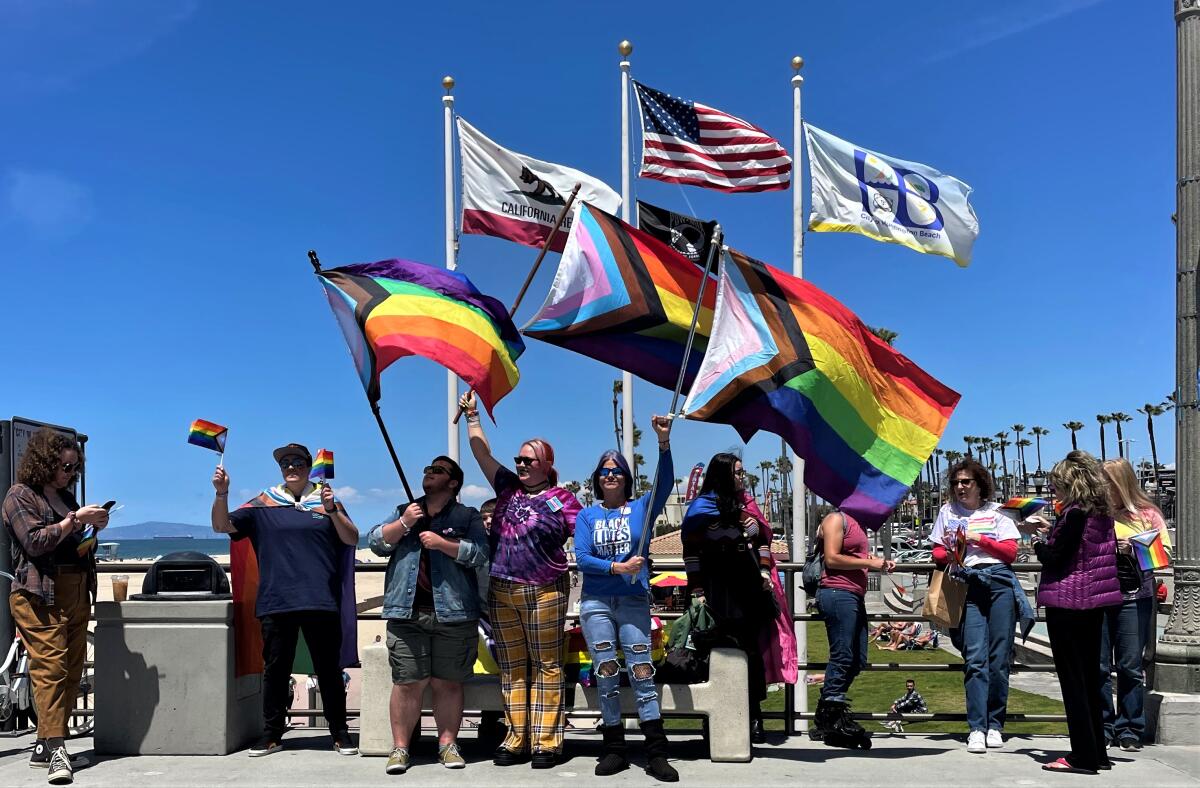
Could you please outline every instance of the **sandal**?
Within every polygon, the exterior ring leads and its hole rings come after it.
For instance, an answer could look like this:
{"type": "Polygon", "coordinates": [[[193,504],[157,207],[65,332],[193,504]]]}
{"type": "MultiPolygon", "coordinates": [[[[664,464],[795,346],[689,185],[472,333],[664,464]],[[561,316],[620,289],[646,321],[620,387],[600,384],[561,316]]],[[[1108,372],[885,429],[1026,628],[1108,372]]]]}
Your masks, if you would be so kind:
{"type": "Polygon", "coordinates": [[[1097,770],[1079,768],[1072,766],[1065,758],[1061,757],[1051,762],[1043,764],[1041,768],[1046,771],[1068,773],[1094,775],[1098,774],[1097,770]]]}

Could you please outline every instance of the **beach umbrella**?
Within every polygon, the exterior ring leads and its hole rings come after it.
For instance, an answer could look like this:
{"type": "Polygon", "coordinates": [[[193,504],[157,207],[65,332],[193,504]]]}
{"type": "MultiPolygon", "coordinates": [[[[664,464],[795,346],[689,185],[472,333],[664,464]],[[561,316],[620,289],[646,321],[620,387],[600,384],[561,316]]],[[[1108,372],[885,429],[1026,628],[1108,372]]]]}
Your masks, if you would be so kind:
{"type": "Polygon", "coordinates": [[[651,585],[659,588],[680,587],[687,585],[686,573],[681,572],[664,572],[657,575],[650,580],[651,585]]]}

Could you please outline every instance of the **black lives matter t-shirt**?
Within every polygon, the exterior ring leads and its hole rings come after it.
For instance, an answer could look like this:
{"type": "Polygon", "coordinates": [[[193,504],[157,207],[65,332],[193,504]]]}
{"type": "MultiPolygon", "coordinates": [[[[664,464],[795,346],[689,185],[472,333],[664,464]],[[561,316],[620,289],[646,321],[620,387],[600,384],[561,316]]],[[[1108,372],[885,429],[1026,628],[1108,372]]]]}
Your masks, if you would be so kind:
{"type": "Polygon", "coordinates": [[[299,611],[337,611],[340,592],[338,565],[342,543],[330,518],[323,513],[281,506],[240,508],[230,514],[230,520],[236,530],[231,539],[249,538],[257,556],[260,577],[255,613],[260,618],[267,615],[299,611]]]}

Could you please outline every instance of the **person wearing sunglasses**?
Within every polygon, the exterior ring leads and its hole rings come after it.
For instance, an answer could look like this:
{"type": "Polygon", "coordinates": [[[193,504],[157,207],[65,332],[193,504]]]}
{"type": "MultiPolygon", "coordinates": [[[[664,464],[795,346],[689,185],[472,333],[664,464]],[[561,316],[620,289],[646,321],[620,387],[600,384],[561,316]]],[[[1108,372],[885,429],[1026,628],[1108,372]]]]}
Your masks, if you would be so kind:
{"type": "Polygon", "coordinates": [[[482,428],[473,392],[466,392],[458,402],[467,417],[470,446],[479,467],[495,491],[497,501],[489,539],[491,558],[489,614],[498,655],[508,734],[493,755],[495,765],[508,766],[531,760],[533,769],[553,768],[560,759],[565,728],[563,652],[562,644],[569,593],[568,561],[564,545],[573,534],[580,503],[571,492],[559,486],[552,445],[538,437],[522,443],[514,460],[515,472],[504,467],[493,455],[482,428]]]}
{"type": "Polygon", "coordinates": [[[30,655],[30,675],[37,714],[37,737],[29,766],[47,769],[50,784],[67,784],[73,781],[73,767],[86,764],[86,758],[69,756],[65,746],[70,712],[74,709],[86,655],[86,640],[91,602],[97,592],[93,534],[108,525],[109,512],[101,506],[80,506],[72,493],[83,463],[76,443],[71,437],[50,429],[41,429],[31,437],[17,467],[17,483],[10,487],[3,501],[2,520],[10,536],[14,563],[9,605],[13,620],[30,655]]]}
{"type": "Polygon", "coordinates": [[[1014,519],[992,499],[995,483],[986,468],[974,458],[966,457],[952,465],[947,472],[948,502],[941,507],[929,536],[935,563],[967,582],[967,595],[960,626],[950,631],[951,641],[962,654],[965,665],[963,677],[968,727],[967,752],[979,754],[1004,746],[1003,730],[1006,719],[1010,666],[1018,617],[1024,627],[1031,626],[1035,614],[1011,567],[1017,555],[1020,533],[1014,519]]]}
{"type": "Polygon", "coordinates": [[[294,443],[273,450],[284,483],[269,488],[231,513],[228,507],[230,479],[224,467],[217,466],[211,480],[216,492],[210,516],[214,532],[227,534],[234,540],[250,539],[260,574],[254,611],[261,625],[264,663],[262,686],[264,736],[248,751],[251,758],[279,752],[286,725],[287,700],[298,636],[302,632],[311,656],[335,753],[357,755],[357,749],[348,731],[343,668],[357,661],[357,645],[344,630],[341,600],[353,600],[354,552],[360,533],[329,485],[309,482],[312,457],[307,447],[294,443]]]}
{"type": "Polygon", "coordinates": [[[669,442],[671,418],[654,415],[651,423],[658,438],[659,456],[654,500],[649,491],[635,499],[633,475],[625,457],[615,449],[602,453],[590,481],[599,500],[578,514],[574,543],[576,559],[583,578],[580,606],[581,624],[594,667],[602,716],[603,752],[594,770],[597,776],[609,776],[629,768],[621,717],[619,652],[623,653],[631,687],[636,697],[639,720],[646,741],[647,773],[661,781],[678,782],[678,773],[667,761],[667,747],[651,656],[651,627],[648,565],[649,539],[639,548],[645,527],[652,529],[671,492],[674,474],[669,442]]]}
{"type": "Polygon", "coordinates": [[[463,684],[472,674],[477,652],[480,609],[477,569],[488,564],[487,537],[480,512],[457,501],[465,477],[460,465],[448,456],[437,456],[423,469],[423,497],[397,508],[390,517],[369,531],[369,546],[375,554],[387,558],[382,616],[387,622],[387,644],[393,684],[389,705],[394,745],[384,771],[388,774],[402,774],[409,768],[411,734],[420,721],[422,698],[427,685],[432,690],[434,718],[438,728],[438,761],[447,768],[462,768],[466,765],[457,742],[463,709],[463,684]]]}

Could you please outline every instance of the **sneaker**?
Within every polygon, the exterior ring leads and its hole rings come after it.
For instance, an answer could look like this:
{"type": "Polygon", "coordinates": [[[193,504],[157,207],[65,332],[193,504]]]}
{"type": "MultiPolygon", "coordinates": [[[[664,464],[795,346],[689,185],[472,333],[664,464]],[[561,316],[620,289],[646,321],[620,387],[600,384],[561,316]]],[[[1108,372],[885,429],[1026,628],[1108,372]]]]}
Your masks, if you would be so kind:
{"type": "MultiPolygon", "coordinates": [[[[44,740],[36,740],[30,759],[29,764],[30,768],[48,768],[49,766],[51,753],[44,740]]],[[[90,763],[89,759],[85,756],[81,755],[71,755],[68,753],[69,760],[73,768],[78,768],[86,766],[90,763]]]]}
{"type": "Polygon", "coordinates": [[[394,747],[391,752],[385,767],[385,773],[391,775],[397,775],[405,773],[409,767],[410,759],[409,752],[406,748],[394,747]]]}
{"type": "Polygon", "coordinates": [[[1141,751],[1142,747],[1140,741],[1132,737],[1124,737],[1119,740],[1119,746],[1122,751],[1131,752],[1141,751]]]}
{"type": "Polygon", "coordinates": [[[986,748],[1002,748],[1004,744],[1004,740],[1001,731],[994,729],[989,729],[986,735],[986,748]]]}
{"type": "Polygon", "coordinates": [[[460,769],[465,768],[466,762],[461,753],[456,742],[440,745],[438,751],[438,760],[445,768],[452,769],[460,769]]]}
{"type": "Polygon", "coordinates": [[[348,731],[345,730],[333,735],[333,748],[339,755],[350,756],[358,755],[359,751],[357,747],[354,743],[348,731]]]}
{"type": "Polygon", "coordinates": [[[970,731],[967,744],[967,750],[971,753],[985,753],[987,749],[985,732],[981,730],[970,731]]]}
{"type": "Polygon", "coordinates": [[[282,745],[278,738],[267,736],[261,739],[249,749],[249,757],[261,757],[283,750],[282,745]]]}
{"type": "Polygon", "coordinates": [[[70,758],[65,747],[57,747],[50,755],[48,765],[48,782],[53,785],[66,785],[73,783],[73,769],[70,758]]]}

